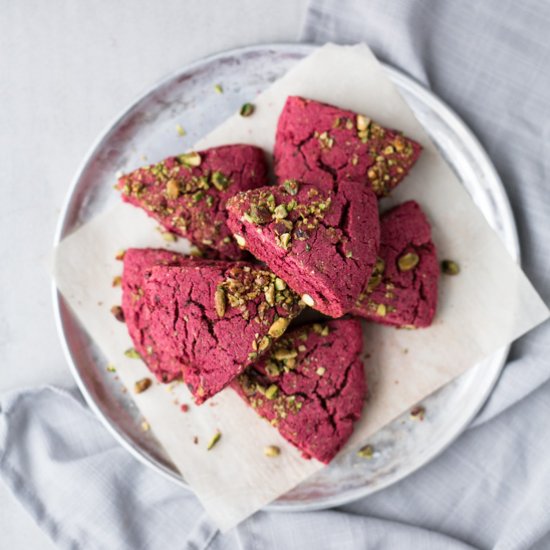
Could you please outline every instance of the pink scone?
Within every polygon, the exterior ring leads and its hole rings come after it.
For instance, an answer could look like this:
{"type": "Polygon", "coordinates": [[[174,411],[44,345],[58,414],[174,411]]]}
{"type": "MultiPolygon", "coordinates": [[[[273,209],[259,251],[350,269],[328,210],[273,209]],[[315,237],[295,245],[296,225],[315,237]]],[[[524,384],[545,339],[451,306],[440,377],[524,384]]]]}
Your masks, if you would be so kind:
{"type": "Polygon", "coordinates": [[[405,328],[419,328],[429,326],[432,322],[436,311],[438,292],[439,269],[435,247],[431,239],[431,229],[426,217],[416,202],[410,201],[391,209],[381,217],[381,242],[378,261],[374,273],[352,312],[375,322],[405,328]]]}
{"type": "Polygon", "coordinates": [[[244,262],[205,261],[196,259],[190,264],[179,267],[155,266],[144,288],[146,302],[150,315],[149,331],[152,339],[168,356],[176,358],[183,366],[183,377],[198,404],[220,391],[270,347],[272,343],[284,333],[291,320],[299,314],[303,308],[300,297],[287,288],[273,273],[264,268],[244,262]]]}
{"type": "Polygon", "coordinates": [[[344,445],[353,432],[353,424],[360,418],[366,394],[366,385],[363,365],[359,357],[362,347],[362,335],[360,322],[356,320],[336,320],[323,324],[316,324],[302,327],[289,333],[275,343],[267,356],[248,369],[232,384],[232,388],[262,416],[278,429],[285,438],[301,450],[305,457],[313,457],[324,463],[328,463],[344,445]]]}
{"type": "Polygon", "coordinates": [[[267,184],[267,169],[262,149],[249,145],[229,145],[167,158],[154,165],[138,169],[120,178],[117,185],[121,192],[123,200],[143,209],[147,214],[155,219],[168,231],[186,238],[209,256],[227,259],[241,259],[242,253],[232,238],[226,224],[227,215],[225,205],[228,198],[241,191],[255,188],[267,184]]]}
{"type": "Polygon", "coordinates": [[[228,224],[237,241],[255,256],[263,261],[296,292],[301,295],[304,302],[309,306],[332,317],[340,317],[352,308],[368,281],[377,257],[379,242],[379,221],[376,196],[368,189],[353,182],[343,181],[331,191],[321,191],[316,187],[288,180],[284,185],[276,187],[265,187],[237,194],[226,203],[229,213],[228,224]]]}
{"type": "Polygon", "coordinates": [[[278,122],[274,154],[275,158],[275,171],[279,181],[294,179],[328,188],[336,182],[348,180],[366,184],[380,197],[387,195],[407,174],[419,157],[422,147],[416,142],[397,131],[382,127],[363,115],[312,100],[291,96],[287,100],[278,122]]]}

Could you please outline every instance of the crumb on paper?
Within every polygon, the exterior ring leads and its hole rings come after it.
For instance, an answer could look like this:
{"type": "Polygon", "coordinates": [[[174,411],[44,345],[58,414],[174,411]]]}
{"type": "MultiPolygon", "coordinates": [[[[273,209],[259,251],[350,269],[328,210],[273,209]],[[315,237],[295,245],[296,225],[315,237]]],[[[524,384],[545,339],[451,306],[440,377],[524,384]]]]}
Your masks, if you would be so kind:
{"type": "Polygon", "coordinates": [[[368,444],[359,449],[356,453],[358,457],[367,459],[368,460],[372,459],[374,455],[374,448],[372,445],[368,444]]]}
{"type": "Polygon", "coordinates": [[[181,404],[180,409],[181,411],[185,413],[189,411],[189,405],[185,404],[181,404]]]}
{"type": "Polygon", "coordinates": [[[176,127],[176,131],[178,135],[178,136],[183,137],[186,135],[186,131],[185,130],[181,124],[177,124],[176,127]]]}
{"type": "Polygon", "coordinates": [[[115,259],[118,261],[122,261],[124,258],[126,251],[125,249],[121,249],[119,250],[118,250],[115,256],[115,259]]]}
{"type": "Polygon", "coordinates": [[[121,285],[122,279],[120,275],[118,275],[114,277],[112,281],[112,287],[117,287],[121,285]]]}
{"type": "Polygon", "coordinates": [[[420,421],[420,422],[424,420],[425,419],[426,411],[425,407],[421,406],[415,406],[410,412],[410,416],[411,420],[420,421]]]}
{"type": "Polygon", "coordinates": [[[150,430],[150,426],[148,422],[147,421],[143,421],[141,424],[141,427],[144,432],[148,431],[150,430]]]}
{"type": "Polygon", "coordinates": [[[269,445],[271,446],[266,446],[264,449],[264,455],[268,457],[275,457],[281,454],[279,453],[281,452],[279,447],[274,445],[269,445]]]}
{"type": "Polygon", "coordinates": [[[207,450],[209,451],[215,447],[216,445],[220,440],[222,436],[221,432],[217,431],[212,437],[209,442],[207,446],[207,450]]]}
{"type": "Polygon", "coordinates": [[[219,94],[223,94],[224,91],[222,85],[218,83],[214,85],[214,88],[215,92],[219,94]]]}
{"type": "Polygon", "coordinates": [[[111,372],[112,373],[116,372],[116,368],[114,364],[112,363],[108,363],[106,367],[107,372],[111,372]]]}
{"type": "Polygon", "coordinates": [[[194,444],[198,444],[199,442],[199,438],[196,436],[193,437],[193,442],[194,444]]]}

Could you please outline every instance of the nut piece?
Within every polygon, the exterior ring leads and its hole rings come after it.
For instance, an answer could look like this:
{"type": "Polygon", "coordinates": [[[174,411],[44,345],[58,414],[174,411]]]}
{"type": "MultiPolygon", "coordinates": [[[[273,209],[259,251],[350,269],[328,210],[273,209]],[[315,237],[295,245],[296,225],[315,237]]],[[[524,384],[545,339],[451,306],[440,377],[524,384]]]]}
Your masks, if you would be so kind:
{"type": "Polygon", "coordinates": [[[290,324],[290,320],[284,317],[280,317],[272,323],[268,331],[269,336],[275,338],[279,338],[285,331],[290,324]]]}
{"type": "Polygon", "coordinates": [[[146,377],[135,382],[134,389],[135,393],[137,394],[141,393],[145,391],[152,385],[152,381],[150,378],[146,377]]]}
{"type": "Polygon", "coordinates": [[[116,306],[112,306],[111,310],[110,310],[113,315],[117,321],[122,322],[126,321],[125,320],[124,313],[121,307],[122,306],[114,305],[116,306]]]}
{"type": "Polygon", "coordinates": [[[258,345],[258,351],[262,352],[266,350],[269,346],[271,342],[271,338],[268,336],[264,336],[260,341],[258,345]]]}
{"type": "Polygon", "coordinates": [[[265,393],[265,397],[270,400],[272,400],[277,396],[278,392],[278,386],[274,384],[272,384],[266,389],[265,393]]]}
{"type": "Polygon", "coordinates": [[[370,445],[366,445],[357,451],[357,456],[363,458],[369,459],[369,460],[373,458],[374,452],[374,448],[370,445]]]}
{"type": "Polygon", "coordinates": [[[460,272],[460,268],[457,262],[450,260],[443,260],[441,263],[441,270],[444,274],[453,276],[458,274],[460,272]]]}
{"type": "Polygon", "coordinates": [[[326,370],[326,368],[324,367],[318,367],[316,370],[316,374],[319,376],[323,376],[325,374],[326,370]]]}
{"type": "Polygon", "coordinates": [[[370,124],[371,120],[365,116],[361,114],[357,115],[356,124],[357,130],[362,131],[366,130],[370,124]]]}
{"type": "Polygon", "coordinates": [[[128,348],[124,353],[125,356],[132,359],[141,359],[141,357],[139,353],[134,349],[136,348],[128,348]]]}
{"type": "Polygon", "coordinates": [[[167,242],[176,242],[177,240],[177,236],[174,234],[168,231],[163,231],[162,233],[161,231],[162,238],[167,242]]]}
{"type": "Polygon", "coordinates": [[[315,301],[314,300],[311,296],[307,294],[303,294],[301,297],[301,299],[307,306],[312,307],[315,305],[315,301]]]}
{"type": "Polygon", "coordinates": [[[416,253],[412,252],[411,253],[407,253],[399,257],[398,262],[398,266],[400,271],[408,271],[414,269],[418,265],[420,258],[416,253]]]}
{"type": "Polygon", "coordinates": [[[253,104],[249,103],[244,103],[246,104],[243,104],[240,110],[240,115],[244,117],[247,117],[253,114],[255,107],[253,104]]]}
{"type": "Polygon", "coordinates": [[[376,309],[376,314],[380,316],[385,316],[387,312],[387,310],[386,305],[381,303],[380,305],[379,303],[376,309]]]}
{"type": "Polygon", "coordinates": [[[276,446],[272,445],[271,445],[264,448],[264,455],[268,457],[275,457],[279,455],[280,455],[280,448],[276,446]]]}
{"type": "Polygon", "coordinates": [[[207,450],[209,451],[210,450],[218,443],[221,438],[222,434],[218,430],[210,440],[207,446],[207,450]]]}
{"type": "Polygon", "coordinates": [[[234,234],[235,241],[236,241],[238,245],[242,248],[246,246],[246,242],[244,238],[240,235],[236,234],[234,234]]]}
{"type": "Polygon", "coordinates": [[[171,200],[177,199],[180,193],[180,188],[177,180],[173,178],[167,181],[166,186],[166,195],[168,199],[173,199],[171,200]]]}
{"type": "Polygon", "coordinates": [[[276,290],[281,291],[285,290],[287,285],[286,284],[283,280],[277,277],[275,280],[275,286],[276,290]]]}
{"type": "Polygon", "coordinates": [[[178,156],[179,161],[186,166],[191,167],[195,167],[200,166],[202,160],[200,154],[196,152],[190,152],[188,153],[182,154],[178,156]]]}
{"type": "Polygon", "coordinates": [[[280,204],[274,209],[273,216],[276,219],[283,219],[287,217],[288,216],[288,212],[286,207],[284,204],[280,204]]]}
{"type": "Polygon", "coordinates": [[[223,174],[223,173],[219,171],[214,171],[211,176],[211,181],[215,188],[219,191],[224,191],[229,185],[229,181],[228,177],[223,174]]]}
{"type": "Polygon", "coordinates": [[[215,292],[215,297],[214,295],[215,303],[215,307],[218,317],[223,318],[226,310],[226,295],[224,289],[220,286],[218,286],[215,292]]]}
{"type": "Polygon", "coordinates": [[[425,417],[426,409],[422,406],[415,406],[410,412],[410,416],[411,420],[419,421],[423,421],[425,417]]]}

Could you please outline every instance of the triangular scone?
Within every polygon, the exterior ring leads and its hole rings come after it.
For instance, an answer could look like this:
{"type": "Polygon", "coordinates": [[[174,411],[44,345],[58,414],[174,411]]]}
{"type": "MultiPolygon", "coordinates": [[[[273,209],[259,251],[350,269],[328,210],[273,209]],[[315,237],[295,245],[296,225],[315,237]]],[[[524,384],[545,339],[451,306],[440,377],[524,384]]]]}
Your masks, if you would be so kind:
{"type": "Polygon", "coordinates": [[[224,206],[228,198],[240,191],[256,188],[267,183],[267,170],[264,155],[261,149],[250,145],[228,145],[168,158],[154,165],[138,169],[119,178],[117,186],[122,193],[123,200],[141,208],[170,232],[187,238],[197,247],[213,256],[225,259],[242,259],[242,252],[235,243],[226,225],[227,214],[224,206]]]}
{"type": "Polygon", "coordinates": [[[354,422],[361,416],[366,394],[366,385],[363,365],[359,357],[362,347],[361,323],[357,320],[335,320],[324,324],[316,324],[305,326],[288,333],[274,344],[269,353],[237,378],[232,387],[261,416],[267,419],[289,441],[301,450],[305,457],[312,457],[327,464],[344,445],[352,434],[354,422]]]}
{"type": "Polygon", "coordinates": [[[220,391],[270,347],[272,343],[284,333],[291,320],[301,312],[304,306],[299,296],[290,290],[285,283],[269,270],[244,262],[220,262],[195,260],[192,264],[180,267],[154,267],[145,285],[145,298],[150,314],[150,333],[156,344],[184,364],[183,377],[199,404],[220,391]]]}
{"type": "Polygon", "coordinates": [[[127,329],[137,351],[153,374],[162,382],[168,382],[181,376],[182,364],[161,346],[157,346],[150,333],[150,319],[149,310],[144,299],[144,284],[155,265],[186,265],[192,263],[195,259],[162,249],[128,249],[124,254],[123,262],[122,289],[122,308],[127,329]]]}
{"type": "Polygon", "coordinates": [[[436,311],[438,292],[439,269],[435,247],[431,239],[431,229],[428,221],[416,201],[409,201],[390,210],[381,216],[381,241],[378,261],[371,279],[361,295],[352,313],[376,322],[399,327],[412,328],[426,327],[431,324],[436,311]]]}
{"type": "Polygon", "coordinates": [[[342,182],[329,192],[321,191],[317,187],[290,180],[277,187],[265,187],[237,194],[226,203],[229,214],[228,224],[237,241],[255,256],[265,262],[269,268],[286,281],[293,290],[300,294],[307,305],[332,317],[339,317],[351,309],[368,281],[376,260],[379,243],[379,221],[376,196],[364,186],[348,181],[342,182]]]}
{"type": "Polygon", "coordinates": [[[276,174],[279,180],[294,179],[324,187],[332,185],[334,181],[348,180],[365,183],[380,197],[387,195],[407,174],[419,157],[422,147],[416,142],[397,131],[382,127],[364,115],[315,101],[294,96],[289,96],[279,118],[274,153],[276,174]]]}

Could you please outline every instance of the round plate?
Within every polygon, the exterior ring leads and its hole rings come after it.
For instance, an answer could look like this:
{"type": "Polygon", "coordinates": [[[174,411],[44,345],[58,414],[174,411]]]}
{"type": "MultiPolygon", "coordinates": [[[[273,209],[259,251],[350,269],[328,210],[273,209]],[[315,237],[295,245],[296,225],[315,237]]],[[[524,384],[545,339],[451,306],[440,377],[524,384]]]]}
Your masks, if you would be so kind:
{"type": "MultiPolygon", "coordinates": [[[[216,55],[187,66],[149,90],[118,118],[96,142],[75,177],[59,222],[55,244],[118,199],[112,188],[117,171],[131,169],[146,162],[153,162],[186,149],[280,77],[297,62],[315,50],[314,45],[258,45],[216,55]],[[179,123],[189,132],[184,138],[175,129],[179,123]],[[216,83],[223,85],[223,94],[215,94],[216,83]]],[[[376,451],[372,460],[359,459],[351,453],[336,460],[269,506],[273,510],[308,510],[330,507],[352,501],[396,482],[431,460],[465,429],[489,395],[502,369],[508,350],[503,349],[424,401],[429,414],[424,422],[405,422],[406,416],[397,419],[375,435],[371,441],[376,451]]],[[[487,219],[503,240],[512,256],[519,261],[519,247],[513,217],[501,183],[489,159],[472,133],[454,113],[430,92],[397,70],[385,66],[388,74],[487,219]]],[[[87,335],[53,286],[58,331],[74,376],[89,405],[123,446],[141,461],[184,487],[188,487],[152,434],[141,431],[141,417],[131,398],[122,392],[105,370],[106,359],[87,335]]]]}

